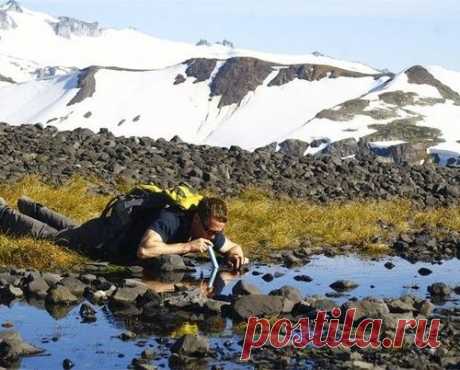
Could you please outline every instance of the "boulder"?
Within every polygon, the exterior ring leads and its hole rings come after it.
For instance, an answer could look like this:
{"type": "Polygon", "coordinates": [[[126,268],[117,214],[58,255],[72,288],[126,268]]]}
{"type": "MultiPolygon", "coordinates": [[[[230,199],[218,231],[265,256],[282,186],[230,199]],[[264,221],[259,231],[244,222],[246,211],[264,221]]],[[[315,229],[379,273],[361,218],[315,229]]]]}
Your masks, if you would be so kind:
{"type": "Polygon", "coordinates": [[[60,305],[61,304],[66,305],[70,305],[78,302],[78,298],[70,292],[70,291],[67,287],[63,286],[58,286],[54,288],[51,288],[48,292],[46,299],[48,303],[60,305]]]}
{"type": "Polygon", "coordinates": [[[344,313],[347,309],[354,308],[356,309],[355,318],[357,320],[364,318],[380,318],[382,315],[390,313],[389,309],[387,305],[383,300],[375,298],[370,297],[362,300],[356,301],[351,300],[346,302],[342,305],[342,312],[344,313]]]}
{"type": "Polygon", "coordinates": [[[153,258],[150,262],[153,270],[157,272],[164,272],[187,271],[188,269],[184,262],[183,258],[178,255],[164,255],[156,258],[153,258]]]}
{"type": "Polygon", "coordinates": [[[269,295],[278,296],[280,296],[289,300],[295,303],[302,301],[302,296],[299,290],[296,288],[289,286],[286,285],[278,289],[276,289],[270,292],[269,295]]]}
{"type": "Polygon", "coordinates": [[[27,284],[25,289],[27,293],[35,297],[42,298],[46,298],[49,287],[49,286],[45,280],[41,277],[36,277],[38,278],[35,278],[27,284]]]}
{"type": "Polygon", "coordinates": [[[87,285],[78,279],[74,277],[65,277],[58,283],[61,285],[65,287],[74,295],[80,298],[83,294],[87,285]]]}
{"type": "Polygon", "coordinates": [[[0,333],[0,366],[4,366],[8,367],[17,361],[23,356],[29,356],[39,354],[45,351],[28,343],[24,342],[20,334],[16,332],[4,331],[0,333]]]}
{"type": "Polygon", "coordinates": [[[140,286],[134,287],[126,287],[118,288],[114,294],[111,298],[111,304],[118,306],[123,306],[136,305],[138,297],[142,296],[147,292],[147,288],[140,286]]]}
{"type": "Polygon", "coordinates": [[[430,285],[427,289],[428,291],[432,296],[445,297],[449,296],[451,292],[451,288],[446,284],[441,282],[437,282],[430,285]]]}
{"type": "Polygon", "coordinates": [[[236,316],[240,319],[246,320],[251,316],[258,316],[262,317],[268,315],[277,314],[283,312],[284,306],[284,298],[280,296],[260,295],[248,295],[246,296],[242,296],[236,299],[236,300],[233,304],[233,310],[236,316]]]}
{"type": "Polygon", "coordinates": [[[83,303],[80,308],[80,315],[82,318],[84,322],[91,322],[96,321],[96,311],[91,305],[87,303],[83,303]]]}
{"type": "Polygon", "coordinates": [[[208,338],[204,336],[198,335],[187,334],[175,342],[171,349],[172,352],[180,355],[194,357],[202,357],[206,356],[209,352],[209,347],[208,338]]]}
{"type": "Polygon", "coordinates": [[[296,139],[288,139],[278,144],[280,145],[279,146],[279,151],[284,154],[295,157],[302,157],[306,154],[305,153],[309,146],[309,143],[296,139]]]}
{"type": "Polygon", "coordinates": [[[357,154],[359,149],[357,141],[353,138],[348,138],[340,140],[331,143],[325,148],[315,155],[329,155],[341,158],[346,157],[357,154]]]}
{"type": "Polygon", "coordinates": [[[352,281],[348,280],[339,280],[337,281],[336,281],[330,285],[331,288],[339,292],[350,290],[354,289],[359,286],[358,284],[352,281]]]}
{"type": "Polygon", "coordinates": [[[249,295],[253,295],[254,294],[259,295],[263,293],[254,285],[247,282],[243,280],[239,280],[232,289],[232,292],[233,296],[249,295]]]}

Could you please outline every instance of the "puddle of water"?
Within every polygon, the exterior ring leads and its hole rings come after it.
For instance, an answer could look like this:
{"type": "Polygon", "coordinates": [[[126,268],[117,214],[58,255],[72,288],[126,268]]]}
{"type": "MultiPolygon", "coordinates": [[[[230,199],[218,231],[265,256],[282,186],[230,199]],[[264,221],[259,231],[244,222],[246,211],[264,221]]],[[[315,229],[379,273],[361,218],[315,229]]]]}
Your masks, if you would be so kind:
{"type": "MultiPolygon", "coordinates": [[[[241,337],[235,334],[231,319],[210,318],[203,321],[191,322],[184,318],[179,318],[179,324],[168,334],[154,330],[150,333],[139,337],[132,341],[124,342],[116,338],[122,331],[130,328],[131,324],[114,317],[106,307],[98,308],[96,323],[80,324],[79,306],[74,307],[69,313],[51,315],[43,308],[35,307],[25,303],[15,303],[10,307],[0,306],[0,322],[11,321],[26,341],[46,349],[47,356],[24,358],[21,363],[21,369],[62,369],[62,362],[66,357],[76,363],[75,369],[126,369],[134,357],[139,357],[144,348],[152,348],[158,356],[153,363],[159,368],[168,369],[169,346],[176,338],[191,330],[208,336],[210,344],[219,354],[217,360],[210,359],[207,365],[225,369],[251,369],[250,365],[239,364],[235,362],[241,351],[240,341],[241,337]]],[[[252,265],[248,273],[239,276],[229,273],[219,273],[215,283],[216,294],[230,295],[234,285],[241,279],[256,285],[265,294],[286,284],[298,288],[305,297],[317,294],[323,295],[334,292],[328,285],[338,280],[351,280],[357,283],[359,287],[334,299],[340,303],[354,296],[362,298],[370,295],[380,297],[398,297],[407,293],[425,297],[427,292],[427,286],[435,282],[441,281],[453,286],[460,286],[460,260],[451,260],[440,264],[418,263],[412,264],[400,258],[385,258],[377,260],[364,260],[354,256],[340,256],[331,258],[323,256],[312,257],[310,264],[292,269],[274,265],[252,265]],[[263,281],[262,276],[267,273],[283,275],[269,282],[263,281]],[[309,282],[296,281],[294,277],[302,274],[310,276],[313,280],[309,282]],[[433,274],[422,276],[416,271],[423,267],[431,269],[433,274]],[[390,260],[395,266],[391,271],[383,265],[390,260]],[[420,289],[407,288],[416,284],[420,289]]],[[[170,276],[168,281],[160,281],[147,278],[143,280],[155,290],[166,291],[174,289],[174,284],[180,281],[186,286],[195,286],[210,276],[211,265],[202,265],[191,277],[180,274],[170,276]]],[[[447,305],[458,304],[454,299],[447,305]]],[[[460,298],[454,294],[452,298],[460,298]]]]}
{"type": "MultiPolygon", "coordinates": [[[[436,282],[443,282],[454,287],[460,285],[460,260],[454,259],[437,264],[426,263],[422,262],[412,263],[398,257],[388,257],[376,260],[363,259],[356,256],[337,256],[333,257],[315,256],[304,266],[290,269],[277,265],[252,265],[249,271],[241,276],[225,272],[218,274],[214,286],[217,294],[230,295],[233,287],[240,279],[255,285],[266,294],[285,285],[289,285],[299,289],[304,296],[309,296],[317,294],[322,295],[335,292],[329,285],[338,280],[351,280],[358,284],[358,287],[333,298],[341,303],[352,297],[363,298],[369,296],[384,298],[399,297],[405,294],[411,294],[422,298],[427,296],[427,287],[436,282]],[[284,275],[267,282],[261,277],[268,273],[274,275],[278,273],[284,275]],[[293,278],[299,275],[307,275],[314,279],[310,282],[297,281],[293,278]],[[418,270],[423,267],[430,269],[432,273],[426,276],[419,275],[418,270]],[[392,269],[388,269],[384,266],[386,262],[391,262],[395,265],[392,269]],[[414,289],[415,285],[419,289],[414,289]]],[[[210,275],[211,265],[204,265],[192,276],[197,280],[210,275]]],[[[460,297],[453,294],[453,302],[460,297]]],[[[173,289],[174,284],[169,282],[169,287],[173,289]]],[[[156,284],[147,280],[152,287],[156,284]]]]}
{"type": "MultiPolygon", "coordinates": [[[[14,303],[11,307],[0,306],[0,322],[11,321],[14,325],[13,330],[19,331],[24,340],[46,350],[45,355],[23,358],[18,367],[23,370],[42,369],[61,369],[64,358],[70,358],[75,364],[74,369],[126,369],[134,357],[140,357],[143,350],[148,348],[154,350],[158,356],[152,363],[159,368],[169,369],[168,359],[170,355],[169,346],[175,341],[174,337],[179,337],[191,330],[209,336],[210,347],[214,349],[225,349],[226,355],[237,359],[242,347],[238,344],[239,338],[233,333],[231,320],[222,320],[222,331],[213,335],[207,330],[200,330],[196,324],[185,321],[173,332],[168,335],[165,342],[163,335],[140,335],[135,339],[127,342],[115,337],[125,330],[129,329],[127,323],[113,317],[107,308],[99,307],[96,322],[82,324],[79,314],[79,306],[74,307],[63,319],[55,319],[45,310],[30,305],[24,302],[14,303]]],[[[249,369],[246,365],[210,359],[208,363],[210,367],[214,364],[223,369],[249,369]]]]}

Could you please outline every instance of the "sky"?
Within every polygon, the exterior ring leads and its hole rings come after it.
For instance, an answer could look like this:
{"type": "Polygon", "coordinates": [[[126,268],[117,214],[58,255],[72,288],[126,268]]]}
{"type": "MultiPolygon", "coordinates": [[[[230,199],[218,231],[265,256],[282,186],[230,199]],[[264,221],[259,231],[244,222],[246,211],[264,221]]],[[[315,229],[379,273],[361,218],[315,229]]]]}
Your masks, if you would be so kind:
{"type": "Polygon", "coordinates": [[[19,0],[20,4],[30,9],[45,12],[55,16],[67,15],[88,21],[98,21],[102,26],[120,28],[132,27],[159,38],[194,43],[201,39],[216,41],[227,39],[233,42],[236,47],[283,54],[304,54],[316,51],[340,59],[363,62],[377,68],[388,68],[395,73],[416,64],[441,65],[447,68],[460,71],[460,50],[457,45],[460,34],[460,0],[454,0],[242,0],[28,0],[19,0]]]}

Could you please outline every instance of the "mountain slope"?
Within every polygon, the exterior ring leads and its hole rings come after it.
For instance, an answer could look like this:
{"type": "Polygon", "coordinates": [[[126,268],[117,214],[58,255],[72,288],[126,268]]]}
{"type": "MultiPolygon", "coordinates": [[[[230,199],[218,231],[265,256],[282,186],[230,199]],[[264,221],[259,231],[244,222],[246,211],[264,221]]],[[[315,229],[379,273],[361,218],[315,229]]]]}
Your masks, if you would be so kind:
{"type": "MultiPolygon", "coordinates": [[[[87,127],[96,131],[104,127],[119,135],[129,135],[171,138],[177,135],[189,142],[222,146],[239,145],[248,150],[293,138],[309,142],[331,142],[351,137],[360,138],[364,136],[383,145],[404,141],[425,143],[434,152],[447,155],[460,150],[460,73],[437,67],[415,66],[396,75],[381,72],[363,64],[337,60],[317,54],[299,56],[277,55],[233,48],[230,43],[216,44],[201,42],[197,45],[160,40],[132,29],[119,30],[101,27],[97,22],[90,23],[67,17],[55,17],[22,8],[16,1],[10,0],[0,8],[0,120],[13,124],[32,123],[52,124],[61,129],[87,127]]],[[[326,145],[314,146],[307,153],[315,153],[326,145]]]]}
{"type": "MultiPolygon", "coordinates": [[[[376,73],[375,69],[362,64],[342,61],[319,55],[290,56],[286,55],[277,55],[233,48],[219,44],[197,46],[190,44],[161,40],[132,29],[119,30],[100,27],[98,23],[90,23],[67,17],[56,17],[22,8],[16,1],[9,1],[0,11],[0,57],[14,57],[18,60],[33,61],[41,67],[53,66],[85,68],[91,65],[112,66],[141,69],[158,69],[177,64],[192,58],[223,59],[246,56],[283,64],[296,64],[305,63],[329,65],[363,73],[376,73]]],[[[0,74],[4,74],[0,59],[0,74]]]]}
{"type": "Polygon", "coordinates": [[[424,142],[429,146],[435,146],[439,143],[444,142],[440,147],[453,146],[458,146],[456,142],[460,139],[460,73],[446,70],[436,66],[427,67],[419,66],[414,66],[396,76],[358,99],[349,100],[332,108],[320,112],[312,119],[290,133],[287,137],[296,138],[308,141],[317,138],[327,137],[333,141],[351,137],[359,138],[368,135],[370,140],[402,140],[410,142],[424,142]]]}
{"type": "Polygon", "coordinates": [[[208,59],[191,59],[182,64],[158,70],[130,70],[118,68],[93,67],[64,76],[14,85],[0,89],[0,120],[16,123],[50,123],[61,129],[69,129],[83,126],[96,130],[105,126],[118,135],[132,135],[171,138],[176,135],[189,142],[228,146],[235,144],[250,149],[273,142],[296,127],[308,117],[312,117],[319,111],[351,98],[359,96],[386,81],[390,77],[381,75],[369,75],[329,66],[303,64],[284,66],[252,58],[231,58],[226,60],[208,59]]]}

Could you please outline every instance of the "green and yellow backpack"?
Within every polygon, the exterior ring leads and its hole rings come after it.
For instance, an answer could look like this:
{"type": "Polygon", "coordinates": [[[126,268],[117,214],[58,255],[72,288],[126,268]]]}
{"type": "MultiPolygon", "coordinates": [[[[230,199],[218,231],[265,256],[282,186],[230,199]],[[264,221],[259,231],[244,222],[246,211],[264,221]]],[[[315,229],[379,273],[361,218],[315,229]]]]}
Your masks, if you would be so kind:
{"type": "Polygon", "coordinates": [[[197,206],[203,197],[203,196],[193,191],[190,187],[185,184],[181,184],[171,189],[164,189],[154,184],[138,185],[129,191],[114,198],[107,204],[100,217],[105,219],[109,226],[110,233],[110,237],[104,244],[99,247],[112,254],[117,252],[119,247],[119,243],[139,217],[143,217],[152,211],[168,207],[174,207],[184,211],[191,210],[197,206]]]}

